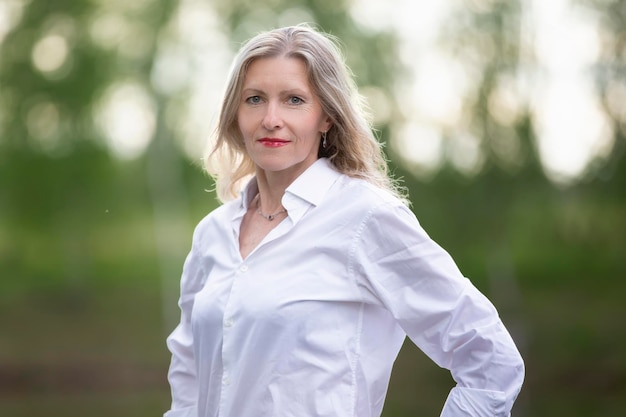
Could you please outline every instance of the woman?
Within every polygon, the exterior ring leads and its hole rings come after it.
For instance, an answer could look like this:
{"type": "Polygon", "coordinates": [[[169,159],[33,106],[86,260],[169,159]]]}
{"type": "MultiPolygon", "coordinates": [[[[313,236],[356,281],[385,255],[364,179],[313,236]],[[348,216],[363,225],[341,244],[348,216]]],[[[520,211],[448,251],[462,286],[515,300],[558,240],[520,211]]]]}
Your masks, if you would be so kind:
{"type": "Polygon", "coordinates": [[[365,417],[380,416],[394,360],[407,334],[438,365],[450,369],[456,383],[443,407],[443,416],[508,416],[523,381],[523,361],[492,304],[459,272],[450,256],[427,236],[388,176],[381,150],[363,114],[354,84],[332,39],[304,25],[279,29],[260,34],[243,46],[234,63],[216,131],[217,141],[206,162],[216,179],[218,195],[225,203],[202,220],[195,230],[191,250],[183,269],[180,300],[181,322],[167,340],[172,354],[169,377],[174,402],[165,417],[365,417]]]}

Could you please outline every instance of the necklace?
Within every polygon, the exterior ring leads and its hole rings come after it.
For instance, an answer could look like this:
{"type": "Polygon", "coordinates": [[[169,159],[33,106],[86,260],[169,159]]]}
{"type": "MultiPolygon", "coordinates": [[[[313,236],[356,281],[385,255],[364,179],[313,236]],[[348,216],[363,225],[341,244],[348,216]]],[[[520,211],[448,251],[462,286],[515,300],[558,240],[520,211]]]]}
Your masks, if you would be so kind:
{"type": "Polygon", "coordinates": [[[269,221],[274,221],[275,217],[283,213],[287,213],[287,209],[283,209],[272,214],[265,214],[261,211],[260,204],[260,197],[257,193],[256,202],[257,213],[262,217],[269,221]]]}

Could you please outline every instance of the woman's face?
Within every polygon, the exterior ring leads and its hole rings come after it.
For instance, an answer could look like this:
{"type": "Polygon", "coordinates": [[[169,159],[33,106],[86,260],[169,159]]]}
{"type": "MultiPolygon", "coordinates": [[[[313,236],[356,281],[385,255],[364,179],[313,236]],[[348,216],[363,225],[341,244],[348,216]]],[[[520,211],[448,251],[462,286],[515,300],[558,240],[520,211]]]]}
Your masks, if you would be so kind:
{"type": "Polygon", "coordinates": [[[301,60],[294,58],[277,57],[257,59],[251,63],[245,76],[237,114],[238,125],[244,139],[247,152],[256,165],[268,175],[275,173],[288,176],[292,181],[317,159],[321,133],[328,130],[331,124],[329,118],[324,113],[318,98],[312,89],[308,81],[306,64],[301,60]]]}

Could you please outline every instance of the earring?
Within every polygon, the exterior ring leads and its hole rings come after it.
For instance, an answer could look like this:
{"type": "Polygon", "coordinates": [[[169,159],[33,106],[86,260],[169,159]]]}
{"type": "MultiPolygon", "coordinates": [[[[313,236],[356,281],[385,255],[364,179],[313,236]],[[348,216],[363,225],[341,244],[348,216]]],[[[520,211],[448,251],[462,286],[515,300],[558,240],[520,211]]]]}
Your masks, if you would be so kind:
{"type": "Polygon", "coordinates": [[[327,147],[327,132],[322,132],[322,147],[325,148],[327,147]]]}

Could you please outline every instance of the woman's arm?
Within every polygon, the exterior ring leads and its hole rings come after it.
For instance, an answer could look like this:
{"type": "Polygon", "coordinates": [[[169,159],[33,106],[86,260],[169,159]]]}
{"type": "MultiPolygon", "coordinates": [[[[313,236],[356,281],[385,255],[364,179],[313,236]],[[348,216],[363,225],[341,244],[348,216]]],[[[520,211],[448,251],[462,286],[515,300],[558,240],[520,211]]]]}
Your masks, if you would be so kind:
{"type": "Polygon", "coordinates": [[[167,339],[167,345],[172,355],[171,361],[168,373],[168,378],[171,389],[172,400],[171,409],[165,413],[164,417],[196,417],[196,406],[198,398],[198,391],[196,375],[196,367],[193,348],[193,337],[191,327],[191,314],[195,295],[202,287],[205,275],[205,269],[198,248],[200,234],[196,228],[191,250],[184,263],[181,281],[181,292],[178,305],[181,311],[181,319],[178,325],[167,339]]]}
{"type": "Polygon", "coordinates": [[[355,244],[355,263],[365,279],[367,290],[374,294],[391,313],[413,342],[440,366],[450,370],[457,385],[452,390],[443,408],[442,417],[480,416],[508,416],[521,387],[524,376],[524,364],[515,344],[502,323],[493,304],[463,276],[448,253],[428,237],[413,214],[402,205],[384,204],[372,210],[359,229],[355,244]]]}

